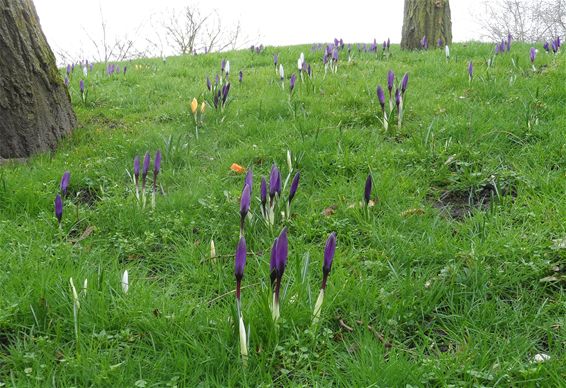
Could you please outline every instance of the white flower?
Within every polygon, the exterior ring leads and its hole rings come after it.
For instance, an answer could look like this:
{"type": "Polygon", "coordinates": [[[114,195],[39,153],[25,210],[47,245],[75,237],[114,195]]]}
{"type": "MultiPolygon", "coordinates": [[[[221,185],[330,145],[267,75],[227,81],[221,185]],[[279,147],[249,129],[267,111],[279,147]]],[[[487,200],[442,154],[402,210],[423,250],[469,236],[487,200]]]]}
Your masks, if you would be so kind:
{"type": "Polygon", "coordinates": [[[302,62],[300,58],[297,61],[297,67],[300,72],[302,69],[303,62],[302,62]]]}
{"type": "Polygon", "coordinates": [[[448,45],[446,45],[445,48],[446,58],[450,58],[450,49],[448,45]]]}
{"type": "Polygon", "coordinates": [[[547,361],[551,358],[550,357],[549,355],[544,353],[539,353],[541,354],[536,354],[533,358],[533,362],[540,363],[547,361]]]}
{"type": "Polygon", "coordinates": [[[83,73],[84,77],[87,77],[88,73],[87,68],[86,66],[83,66],[83,73]]]}
{"type": "Polygon", "coordinates": [[[287,162],[289,171],[292,171],[292,161],[291,154],[290,150],[287,150],[287,162]]]}
{"type": "Polygon", "coordinates": [[[227,60],[225,66],[225,70],[226,74],[229,74],[230,70],[230,64],[229,60],[227,60]]]}
{"type": "Polygon", "coordinates": [[[284,69],[282,64],[280,64],[279,67],[279,74],[281,79],[284,79],[284,69]]]}
{"type": "Polygon", "coordinates": [[[72,277],[69,280],[72,292],[73,300],[73,301],[77,309],[80,308],[80,304],[78,294],[75,287],[72,277]]]}
{"type": "Polygon", "coordinates": [[[125,270],[122,275],[121,285],[122,287],[123,292],[126,293],[128,292],[129,284],[129,279],[128,272],[129,271],[125,270]]]}
{"type": "Polygon", "coordinates": [[[211,239],[210,244],[210,256],[213,260],[216,256],[216,253],[215,244],[213,239],[211,239]]]}

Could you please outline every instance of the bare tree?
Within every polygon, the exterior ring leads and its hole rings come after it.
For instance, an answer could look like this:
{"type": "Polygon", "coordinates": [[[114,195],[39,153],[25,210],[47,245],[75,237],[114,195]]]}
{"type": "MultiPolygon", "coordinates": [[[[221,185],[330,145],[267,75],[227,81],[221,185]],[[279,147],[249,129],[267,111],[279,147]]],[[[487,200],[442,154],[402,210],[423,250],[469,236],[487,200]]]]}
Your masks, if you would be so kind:
{"type": "Polygon", "coordinates": [[[180,54],[192,53],[194,51],[196,42],[201,30],[208,19],[210,15],[205,16],[201,16],[200,11],[194,7],[186,6],[183,10],[181,17],[177,17],[177,13],[174,9],[170,14],[168,20],[164,21],[163,27],[164,27],[170,43],[180,54]]]}
{"type": "Polygon", "coordinates": [[[506,36],[510,33],[516,41],[530,42],[541,41],[566,34],[566,0],[483,0],[483,12],[476,16],[483,28],[487,37],[497,41],[506,36]]]}

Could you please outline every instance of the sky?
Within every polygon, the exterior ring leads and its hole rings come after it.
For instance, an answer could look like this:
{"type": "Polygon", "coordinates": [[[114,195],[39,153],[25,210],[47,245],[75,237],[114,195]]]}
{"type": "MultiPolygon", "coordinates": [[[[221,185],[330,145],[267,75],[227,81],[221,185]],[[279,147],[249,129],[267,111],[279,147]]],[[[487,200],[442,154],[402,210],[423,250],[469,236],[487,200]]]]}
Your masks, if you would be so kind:
{"type": "MultiPolygon", "coordinates": [[[[63,51],[76,59],[96,59],[96,52],[91,41],[101,41],[101,13],[106,21],[108,36],[112,39],[134,38],[137,45],[147,47],[147,40],[156,40],[156,28],[168,13],[188,5],[195,6],[204,14],[217,10],[222,19],[223,25],[230,27],[240,22],[243,33],[242,47],[252,45],[289,45],[331,41],[335,38],[343,38],[345,42],[371,42],[375,38],[380,41],[390,38],[393,43],[400,43],[403,18],[404,0],[348,0],[344,1],[286,0],[282,2],[262,0],[218,0],[212,1],[160,0],[34,0],[43,30],[51,47],[61,63],[63,51]]],[[[453,37],[456,42],[481,39],[481,30],[473,15],[477,12],[479,0],[452,0],[450,4],[452,13],[453,37]]]]}

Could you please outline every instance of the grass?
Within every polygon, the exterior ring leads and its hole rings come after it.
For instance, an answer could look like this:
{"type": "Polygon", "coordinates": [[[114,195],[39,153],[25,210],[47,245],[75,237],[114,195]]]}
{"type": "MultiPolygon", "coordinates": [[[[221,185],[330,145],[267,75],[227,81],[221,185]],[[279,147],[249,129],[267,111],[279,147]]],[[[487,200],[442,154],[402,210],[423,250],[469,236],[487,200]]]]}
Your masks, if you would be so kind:
{"type": "Polygon", "coordinates": [[[82,103],[78,89],[81,69],[76,69],[69,88],[80,126],[54,152],[35,156],[23,165],[4,165],[0,170],[0,382],[15,386],[295,386],[403,386],[408,385],[559,386],[566,378],[566,298],[565,291],[566,251],[559,245],[566,237],[566,176],[565,56],[537,55],[537,71],[531,70],[528,45],[515,44],[511,53],[497,57],[492,69],[485,66],[493,46],[475,43],[454,45],[449,63],[441,50],[402,52],[395,46],[388,61],[356,50],[349,64],[342,53],[337,74],[324,75],[320,53],[306,46],[270,48],[260,55],[246,51],[130,62],[126,76],[107,77],[101,64],[87,78],[88,101],[82,103]],[[234,296],[234,254],[239,235],[239,198],[245,177],[228,169],[233,162],[254,170],[252,220],[247,223],[248,260],[243,281],[242,309],[251,330],[249,366],[241,367],[234,296]],[[291,219],[270,229],[260,220],[259,179],[277,162],[285,179],[287,149],[302,176],[291,219]],[[164,194],[158,197],[156,210],[137,206],[130,176],[134,156],[163,151],[161,182],[164,194]],[[403,128],[383,131],[375,88],[385,84],[389,68],[400,78],[407,71],[410,75],[403,128]],[[189,105],[193,97],[211,99],[204,79],[209,74],[213,80],[222,58],[229,58],[233,74],[229,103],[223,113],[208,106],[197,141],[189,105]],[[285,224],[289,227],[289,265],[284,277],[279,328],[270,320],[269,257],[271,242],[285,224]],[[324,242],[331,231],[337,232],[337,250],[319,325],[311,326],[311,314],[320,284],[324,242]],[[289,78],[301,51],[313,66],[314,81],[298,85],[292,98],[280,85],[272,63],[273,53],[279,53],[289,78]],[[53,202],[64,170],[72,172],[60,231],[53,214],[53,202]],[[80,294],[79,341],[75,339],[70,276],[78,286],[88,279],[87,295],[80,294]],[[374,204],[368,217],[359,207],[367,174],[374,177],[374,204]],[[131,276],[128,295],[121,292],[120,277],[126,268],[131,276]],[[468,83],[467,61],[474,60],[475,78],[468,83]],[[215,241],[218,259],[209,258],[210,239],[215,241]],[[547,362],[533,363],[535,354],[549,354],[547,362]],[[245,79],[237,82],[240,69],[245,79]]]}

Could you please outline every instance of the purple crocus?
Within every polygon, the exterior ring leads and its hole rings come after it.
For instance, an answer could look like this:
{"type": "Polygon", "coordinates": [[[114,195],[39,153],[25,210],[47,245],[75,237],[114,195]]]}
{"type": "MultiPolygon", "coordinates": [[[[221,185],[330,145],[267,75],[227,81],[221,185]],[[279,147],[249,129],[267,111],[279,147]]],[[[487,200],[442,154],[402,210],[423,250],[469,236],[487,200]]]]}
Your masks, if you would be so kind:
{"type": "Polygon", "coordinates": [[[244,236],[241,236],[238,243],[235,255],[235,268],[234,272],[237,284],[236,289],[236,297],[238,302],[240,301],[240,297],[241,281],[244,274],[244,270],[246,262],[246,242],[244,236]]]}
{"type": "Polygon", "coordinates": [[[388,84],[388,88],[390,97],[391,97],[394,81],[395,76],[393,71],[389,69],[387,78],[388,84]]]}
{"type": "Polygon", "coordinates": [[[219,105],[220,95],[221,97],[221,92],[219,89],[216,94],[214,94],[213,102],[215,109],[217,109],[219,105]]]}
{"type": "Polygon", "coordinates": [[[274,65],[277,70],[278,60],[278,54],[274,54],[273,59],[274,65]]]}
{"type": "Polygon", "coordinates": [[[369,174],[366,180],[364,192],[364,201],[366,206],[368,206],[371,197],[372,185],[372,178],[371,174],[369,174]]]}
{"type": "Polygon", "coordinates": [[[66,71],[67,75],[70,75],[71,71],[71,66],[69,63],[66,68],[66,71]]]}
{"type": "Polygon", "coordinates": [[[83,94],[84,94],[85,88],[84,80],[82,78],[79,83],[80,92],[83,94]]]}
{"type": "Polygon", "coordinates": [[[127,71],[127,66],[124,66],[123,73],[125,76],[127,71]]]}
{"type": "Polygon", "coordinates": [[[210,92],[212,89],[212,84],[210,80],[209,76],[207,76],[206,81],[207,88],[210,92]]]}
{"type": "Polygon", "coordinates": [[[230,83],[228,83],[224,85],[222,89],[222,104],[223,106],[227,103],[226,102],[230,89],[230,83]]]}
{"type": "Polygon", "coordinates": [[[537,53],[535,48],[533,47],[531,47],[530,50],[530,59],[532,64],[534,64],[535,58],[536,60],[536,55],[537,53]]]}
{"type": "Polygon", "coordinates": [[[377,88],[377,93],[378,99],[382,109],[383,111],[385,108],[385,97],[384,92],[380,84],[377,88]]]}
{"type": "Polygon", "coordinates": [[[272,258],[274,260],[275,280],[273,299],[272,316],[274,321],[277,321],[279,317],[279,298],[282,279],[287,264],[288,250],[288,244],[287,229],[285,226],[275,242],[274,255],[272,258]]]}
{"type": "Polygon", "coordinates": [[[156,153],[154,163],[154,178],[155,176],[156,178],[160,171],[161,157],[161,153],[159,149],[156,153]]]}
{"type": "Polygon", "coordinates": [[[553,40],[552,43],[552,50],[554,54],[556,54],[558,50],[558,46],[556,40],[553,40]]]}
{"type": "Polygon", "coordinates": [[[307,75],[310,77],[312,77],[312,69],[310,64],[308,64],[307,69],[307,75]]]}
{"type": "Polygon", "coordinates": [[[471,60],[468,65],[468,67],[469,81],[471,82],[473,78],[473,63],[471,60]]]}
{"type": "Polygon", "coordinates": [[[548,42],[547,41],[545,42],[543,47],[546,52],[548,53],[550,50],[550,46],[548,42]]]}
{"type": "Polygon", "coordinates": [[[277,192],[277,183],[279,175],[279,170],[276,165],[277,164],[273,164],[271,170],[269,182],[269,188],[270,202],[271,206],[273,205],[273,201],[275,196],[277,192]]]}
{"type": "Polygon", "coordinates": [[[68,87],[69,87],[70,81],[68,77],[69,76],[65,76],[64,81],[65,86],[68,87]]]}
{"type": "Polygon", "coordinates": [[[272,246],[270,260],[270,277],[272,289],[275,293],[275,284],[277,277],[277,244],[278,240],[276,237],[275,239],[272,246]]]}
{"type": "Polygon", "coordinates": [[[67,189],[69,185],[70,181],[70,173],[69,171],[65,171],[61,179],[60,186],[60,190],[63,197],[65,197],[67,193],[67,189]]]}
{"type": "Polygon", "coordinates": [[[506,47],[508,52],[510,51],[511,47],[512,37],[511,33],[508,33],[507,40],[507,45],[506,47]]]}
{"type": "Polygon", "coordinates": [[[443,42],[442,38],[439,38],[437,42],[437,44],[438,48],[442,48],[443,46],[443,42]]]}
{"type": "Polygon", "coordinates": [[[290,92],[292,93],[294,89],[296,81],[296,75],[293,73],[290,78],[290,92]]]}
{"type": "Polygon", "coordinates": [[[149,170],[150,160],[150,153],[148,152],[145,153],[142,172],[142,190],[145,190],[146,182],[146,178],[149,170]]]}
{"type": "Polygon", "coordinates": [[[336,245],[336,233],[332,232],[327,239],[324,251],[323,274],[323,279],[321,289],[326,289],[327,279],[331,269],[335,253],[336,245]]]}
{"type": "Polygon", "coordinates": [[[266,207],[267,199],[267,186],[265,177],[262,176],[261,180],[260,191],[260,197],[262,209],[262,212],[265,218],[267,215],[267,211],[266,207]]]}
{"type": "Polygon", "coordinates": [[[63,212],[63,204],[61,196],[58,193],[57,195],[54,202],[55,215],[57,219],[59,225],[61,225],[62,218],[63,212]]]}
{"type": "Polygon", "coordinates": [[[250,197],[253,191],[253,172],[252,168],[251,168],[247,170],[247,171],[244,182],[244,188],[246,184],[247,185],[250,187],[250,197]]]}
{"type": "Polygon", "coordinates": [[[498,55],[500,50],[499,44],[497,43],[496,42],[495,49],[495,55],[498,55]]]}
{"type": "Polygon", "coordinates": [[[224,72],[226,64],[226,59],[222,59],[221,64],[221,72],[224,72]]]}
{"type": "Polygon", "coordinates": [[[388,38],[387,41],[387,48],[389,51],[390,47],[390,38],[388,38]]]}
{"type": "Polygon", "coordinates": [[[395,102],[398,112],[400,108],[401,98],[401,97],[399,89],[396,88],[395,93],[395,102]]]}
{"type": "Polygon", "coordinates": [[[239,82],[241,83],[243,80],[243,73],[240,69],[239,74],[239,82]]]}
{"type": "Polygon", "coordinates": [[[296,173],[292,181],[292,183],[290,189],[289,199],[288,200],[289,204],[291,203],[293,199],[296,194],[298,188],[300,177],[300,171],[296,173]]]}
{"type": "Polygon", "coordinates": [[[402,79],[401,86],[401,91],[404,96],[404,94],[407,88],[409,75],[408,73],[405,73],[402,79]]]}
{"type": "Polygon", "coordinates": [[[251,189],[249,185],[245,184],[244,188],[241,195],[240,206],[240,235],[243,236],[244,234],[244,229],[245,219],[249,211],[251,202],[251,189]]]}

